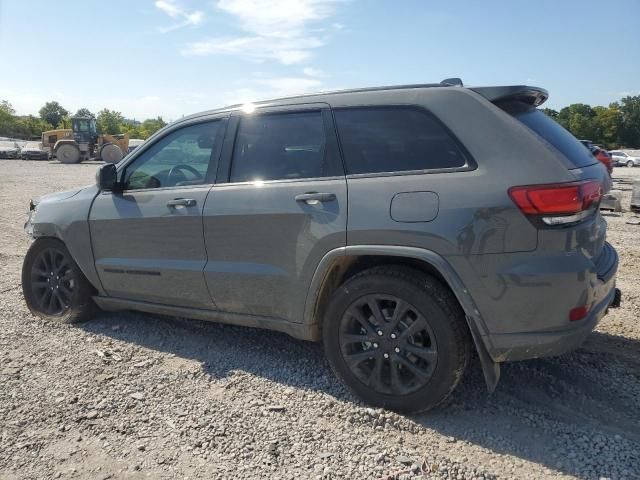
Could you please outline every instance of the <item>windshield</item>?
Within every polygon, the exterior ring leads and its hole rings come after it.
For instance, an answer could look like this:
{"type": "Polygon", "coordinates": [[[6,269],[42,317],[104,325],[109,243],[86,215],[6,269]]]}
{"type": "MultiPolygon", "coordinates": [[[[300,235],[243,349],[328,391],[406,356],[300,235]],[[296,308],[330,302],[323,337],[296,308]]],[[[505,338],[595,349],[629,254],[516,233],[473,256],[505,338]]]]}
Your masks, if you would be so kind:
{"type": "Polygon", "coordinates": [[[40,149],[40,144],[38,143],[28,143],[25,145],[25,149],[40,149]]]}
{"type": "Polygon", "coordinates": [[[12,142],[3,141],[1,142],[0,143],[0,147],[11,148],[15,148],[15,144],[12,142]]]}

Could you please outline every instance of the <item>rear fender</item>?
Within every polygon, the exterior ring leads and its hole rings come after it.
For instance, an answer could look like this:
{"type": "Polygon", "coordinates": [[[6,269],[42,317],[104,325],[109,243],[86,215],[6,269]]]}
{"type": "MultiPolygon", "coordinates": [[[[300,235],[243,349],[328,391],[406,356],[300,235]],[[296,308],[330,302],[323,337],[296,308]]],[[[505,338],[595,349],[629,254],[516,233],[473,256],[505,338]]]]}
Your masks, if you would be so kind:
{"type": "Polygon", "coordinates": [[[320,296],[325,283],[333,266],[346,257],[352,257],[373,255],[380,256],[396,256],[400,258],[409,258],[422,261],[430,265],[437,270],[444,279],[462,307],[480,359],[486,383],[490,392],[494,391],[499,379],[500,373],[499,364],[494,362],[488,352],[485,339],[488,332],[484,322],[471,296],[456,272],[446,260],[435,252],[426,249],[411,247],[376,245],[358,245],[342,247],[332,250],[323,257],[314,274],[305,302],[303,322],[314,330],[319,330],[319,324],[318,313],[320,296]]]}

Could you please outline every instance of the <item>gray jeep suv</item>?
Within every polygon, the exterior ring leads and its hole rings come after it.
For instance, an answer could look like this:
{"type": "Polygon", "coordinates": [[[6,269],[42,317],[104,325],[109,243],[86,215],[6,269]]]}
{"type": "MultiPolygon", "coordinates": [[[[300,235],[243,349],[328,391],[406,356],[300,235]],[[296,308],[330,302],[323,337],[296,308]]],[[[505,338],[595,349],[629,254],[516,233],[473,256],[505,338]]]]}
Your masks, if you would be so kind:
{"type": "Polygon", "coordinates": [[[277,330],[304,340],[323,341],[329,363],[339,378],[358,396],[371,404],[407,412],[426,410],[440,404],[458,384],[475,350],[490,391],[496,387],[501,362],[561,354],[579,346],[609,308],[620,303],[615,278],[618,262],[616,251],[605,241],[606,223],[597,209],[602,195],[611,187],[606,170],[575,138],[536,108],[548,98],[545,89],[523,86],[466,88],[455,80],[440,84],[374,88],[309,95],[225,108],[189,116],[164,128],[116,165],[102,165],[92,186],[32,200],[26,228],[35,239],[24,260],[22,284],[26,301],[33,314],[65,323],[89,319],[97,307],[107,310],[130,309],[277,330]]]}

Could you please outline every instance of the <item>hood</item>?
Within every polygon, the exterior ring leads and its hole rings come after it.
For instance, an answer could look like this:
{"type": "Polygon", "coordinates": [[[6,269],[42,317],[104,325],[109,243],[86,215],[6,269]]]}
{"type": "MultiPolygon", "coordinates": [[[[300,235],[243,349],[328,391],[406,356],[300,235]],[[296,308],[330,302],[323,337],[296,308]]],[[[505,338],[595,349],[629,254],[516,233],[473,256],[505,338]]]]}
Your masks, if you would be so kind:
{"type": "Polygon", "coordinates": [[[75,189],[66,191],[53,193],[44,195],[38,198],[31,200],[32,207],[31,208],[32,210],[36,206],[42,203],[52,203],[70,198],[76,195],[81,191],[87,188],[88,186],[75,189]]]}

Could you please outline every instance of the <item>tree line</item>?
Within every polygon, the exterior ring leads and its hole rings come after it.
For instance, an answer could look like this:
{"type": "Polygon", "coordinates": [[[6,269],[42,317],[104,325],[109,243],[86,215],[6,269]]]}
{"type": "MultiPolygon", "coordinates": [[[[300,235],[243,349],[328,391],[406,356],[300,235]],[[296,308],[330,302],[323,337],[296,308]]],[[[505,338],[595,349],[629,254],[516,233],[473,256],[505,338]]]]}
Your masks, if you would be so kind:
{"type": "MultiPolygon", "coordinates": [[[[61,128],[71,128],[71,113],[55,101],[47,102],[39,111],[39,116],[30,115],[18,116],[9,101],[3,100],[0,103],[0,136],[27,140],[40,138],[43,131],[61,128]]],[[[160,116],[153,119],[147,119],[142,122],[125,118],[122,113],[114,110],[104,109],[95,114],[86,108],[81,108],[72,116],[81,116],[95,118],[98,133],[105,134],[128,134],[130,138],[145,139],[167,124],[160,116]]]]}
{"type": "MultiPolygon", "coordinates": [[[[579,139],[587,139],[608,149],[629,148],[640,148],[640,95],[623,97],[619,102],[612,103],[607,107],[576,103],[563,108],[559,111],[547,108],[541,110],[558,122],[579,139]]],[[[33,139],[40,138],[41,132],[57,128],[71,128],[70,113],[56,101],[48,102],[40,109],[38,118],[32,115],[17,116],[10,103],[3,99],[0,103],[0,136],[14,138],[33,139]]],[[[109,134],[128,133],[130,138],[145,139],[167,124],[161,117],[145,120],[141,122],[127,119],[119,112],[105,108],[95,115],[85,107],[76,112],[75,116],[88,116],[96,119],[98,132],[109,134]]]]}
{"type": "Polygon", "coordinates": [[[567,106],[558,111],[546,108],[541,109],[579,139],[587,139],[610,150],[622,148],[640,149],[640,95],[623,97],[619,102],[610,103],[608,107],[598,106],[593,107],[587,104],[578,103],[567,106]]]}

